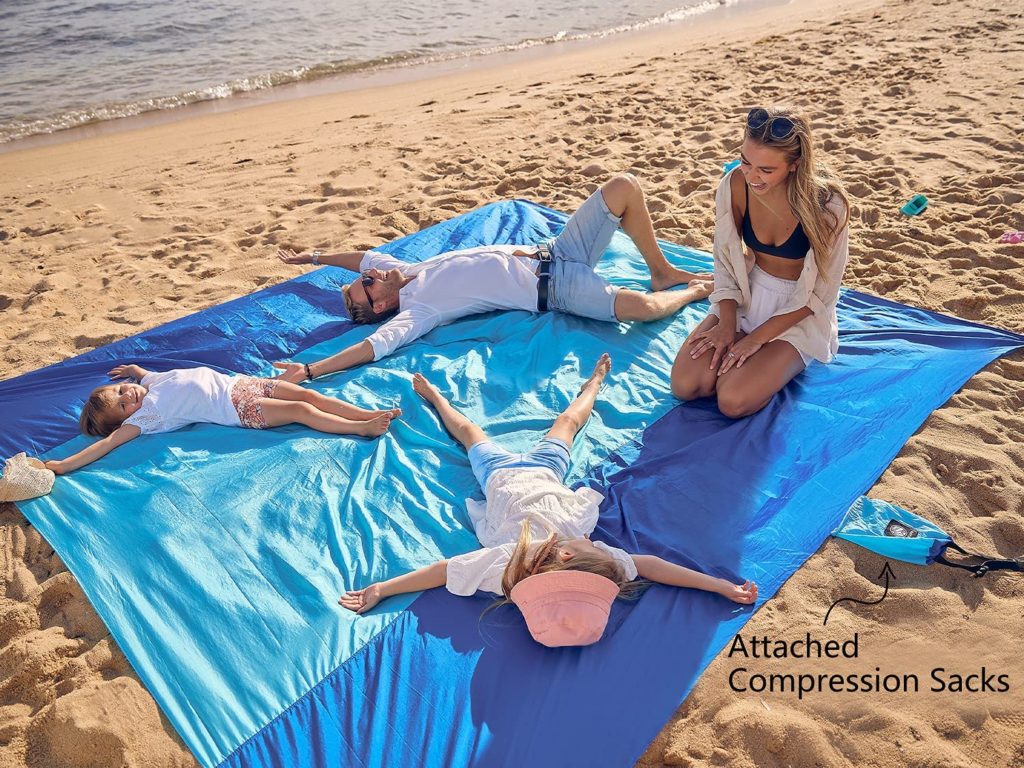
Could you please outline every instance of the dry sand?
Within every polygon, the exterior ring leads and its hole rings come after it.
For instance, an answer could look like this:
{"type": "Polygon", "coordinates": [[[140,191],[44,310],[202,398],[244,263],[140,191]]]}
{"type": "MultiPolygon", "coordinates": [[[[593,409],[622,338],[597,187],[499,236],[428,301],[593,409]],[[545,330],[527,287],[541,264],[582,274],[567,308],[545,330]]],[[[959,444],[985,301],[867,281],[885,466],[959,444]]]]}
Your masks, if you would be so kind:
{"type": "MultiPolygon", "coordinates": [[[[821,149],[846,182],[854,204],[847,285],[892,299],[1024,333],[1024,246],[995,244],[1003,230],[1024,228],[1021,10],[985,0],[881,3],[858,0],[846,4],[808,3],[752,13],[734,22],[675,28],[544,58],[412,84],[305,99],[0,157],[0,328],[4,376],[17,375],[298,274],[271,257],[275,245],[366,248],[502,197],[523,196],[570,211],[608,175],[628,169],[643,178],[661,237],[710,250],[714,192],[722,162],[736,155],[743,113],[751,105],[786,100],[811,112],[821,149]],[[898,216],[896,206],[916,191],[929,195],[931,208],[916,220],[898,216]]],[[[918,672],[927,688],[930,667],[1010,674],[1011,692],[997,695],[740,695],[727,686],[737,660],[719,657],[639,761],[641,766],[1024,766],[1023,579],[1006,575],[978,581],[941,568],[897,566],[894,590],[877,608],[837,609],[830,622],[835,637],[859,632],[862,658],[855,663],[811,665],[799,671],[918,672]]],[[[188,766],[194,763],[52,549],[10,504],[0,509],[0,766],[188,766]]],[[[1023,360],[1019,353],[980,372],[914,435],[870,494],[914,508],[950,530],[964,546],[1011,555],[1024,552],[1023,360]]],[[[816,629],[830,603],[842,596],[874,599],[882,560],[831,540],[755,616],[743,634],[797,637],[816,629]]],[[[746,665],[763,672],[779,668],[754,661],[746,665]]]]}

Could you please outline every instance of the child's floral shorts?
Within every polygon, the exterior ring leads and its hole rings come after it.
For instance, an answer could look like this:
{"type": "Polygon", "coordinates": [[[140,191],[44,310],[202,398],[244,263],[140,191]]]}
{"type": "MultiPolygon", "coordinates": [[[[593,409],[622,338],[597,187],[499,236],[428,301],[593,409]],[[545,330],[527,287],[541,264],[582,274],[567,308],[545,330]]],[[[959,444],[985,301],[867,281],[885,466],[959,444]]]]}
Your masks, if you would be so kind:
{"type": "Polygon", "coordinates": [[[256,429],[264,429],[268,427],[259,398],[273,398],[277,384],[275,380],[243,376],[238,376],[232,387],[230,396],[239,418],[242,427],[256,429]]]}

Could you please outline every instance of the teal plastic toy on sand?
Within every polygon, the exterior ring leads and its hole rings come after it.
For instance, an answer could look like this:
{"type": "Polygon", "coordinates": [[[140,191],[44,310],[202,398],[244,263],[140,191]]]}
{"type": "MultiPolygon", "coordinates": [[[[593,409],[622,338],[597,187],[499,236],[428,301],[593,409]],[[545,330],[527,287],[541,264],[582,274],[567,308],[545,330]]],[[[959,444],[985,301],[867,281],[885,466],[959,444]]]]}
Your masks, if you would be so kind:
{"type": "Polygon", "coordinates": [[[907,216],[915,216],[923,212],[928,207],[928,200],[923,194],[916,194],[900,208],[900,211],[907,216]]]}
{"type": "Polygon", "coordinates": [[[740,165],[741,161],[740,159],[735,159],[723,165],[723,175],[729,173],[733,169],[740,165]]]}

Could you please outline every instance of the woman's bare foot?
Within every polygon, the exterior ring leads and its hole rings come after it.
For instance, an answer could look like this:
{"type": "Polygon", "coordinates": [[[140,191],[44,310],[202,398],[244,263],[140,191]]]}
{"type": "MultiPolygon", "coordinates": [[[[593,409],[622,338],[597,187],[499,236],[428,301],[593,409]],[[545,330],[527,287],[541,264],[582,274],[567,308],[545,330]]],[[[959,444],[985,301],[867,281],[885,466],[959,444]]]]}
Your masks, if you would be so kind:
{"type": "Polygon", "coordinates": [[[652,291],[662,291],[677,285],[689,284],[695,281],[713,281],[713,275],[705,273],[694,273],[674,267],[670,265],[665,269],[656,274],[652,273],[651,278],[651,287],[652,291]]]}
{"type": "Polygon", "coordinates": [[[366,421],[362,421],[354,433],[369,438],[376,438],[388,431],[394,418],[393,411],[384,411],[379,415],[366,421]]]}
{"type": "Polygon", "coordinates": [[[438,389],[433,385],[420,373],[415,373],[413,379],[413,388],[416,393],[431,405],[436,405],[442,398],[438,389]]]}
{"type": "Polygon", "coordinates": [[[595,397],[599,391],[605,378],[610,371],[611,367],[611,359],[609,353],[603,353],[599,358],[591,375],[580,388],[577,396],[584,394],[590,388],[594,390],[595,397]]]}

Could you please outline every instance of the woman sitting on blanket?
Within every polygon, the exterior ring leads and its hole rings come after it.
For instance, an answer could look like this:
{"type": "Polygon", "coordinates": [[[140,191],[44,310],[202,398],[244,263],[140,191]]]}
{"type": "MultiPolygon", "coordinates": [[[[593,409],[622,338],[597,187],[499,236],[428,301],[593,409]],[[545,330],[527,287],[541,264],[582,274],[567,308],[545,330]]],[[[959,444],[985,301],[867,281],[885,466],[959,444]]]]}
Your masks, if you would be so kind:
{"type": "Polygon", "coordinates": [[[482,549],[435,563],[408,574],[345,593],[338,602],[347,609],[363,614],[387,596],[444,586],[455,595],[468,596],[480,591],[500,594],[521,609],[533,639],[547,646],[587,645],[601,638],[614,598],[636,594],[642,585],[638,577],[663,584],[712,591],[744,605],[757,601],[757,586],[749,581],[739,585],[676,565],[651,555],[633,555],[589,538],[597,523],[601,495],[588,487],[572,491],[563,482],[569,468],[571,443],[592,412],[596,396],[612,363],[605,353],[571,405],[555,421],[545,437],[530,452],[516,456],[491,442],[480,428],[455,409],[420,373],[414,376],[414,390],[437,411],[447,431],[467,449],[472,469],[485,493],[486,503],[468,501],[468,511],[482,549]]]}
{"type": "Polygon", "coordinates": [[[103,438],[66,459],[46,461],[46,466],[57,474],[64,474],[84,466],[104,456],[115,448],[143,434],[173,431],[195,423],[209,423],[258,429],[297,423],[325,433],[376,437],[387,431],[392,419],[401,414],[399,409],[379,411],[366,410],[284,381],[225,374],[203,367],[178,369],[155,374],[136,365],[121,365],[108,372],[112,378],[134,378],[138,383],[125,381],[99,387],[91,393],[82,410],[80,424],[82,433],[103,438]]]}
{"type": "Polygon", "coordinates": [[[683,401],[717,395],[719,410],[731,418],[745,417],[763,408],[788,382],[814,360],[829,363],[838,349],[836,305],[848,253],[849,201],[840,183],[813,156],[810,123],[802,116],[783,108],[754,108],[747,114],[740,166],[725,178],[717,190],[714,247],[714,292],[710,295],[711,311],[680,348],[672,372],[672,392],[683,401]]]}

